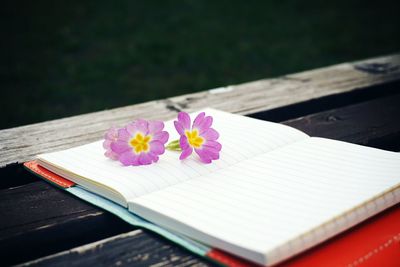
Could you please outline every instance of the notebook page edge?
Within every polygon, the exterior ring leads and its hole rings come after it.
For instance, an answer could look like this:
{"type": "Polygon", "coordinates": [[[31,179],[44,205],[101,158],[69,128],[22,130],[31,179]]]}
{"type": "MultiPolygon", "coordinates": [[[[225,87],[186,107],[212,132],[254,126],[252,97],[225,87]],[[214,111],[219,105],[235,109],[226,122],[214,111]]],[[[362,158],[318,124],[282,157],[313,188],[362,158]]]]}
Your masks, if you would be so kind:
{"type": "Polygon", "coordinates": [[[146,219],[155,224],[187,237],[196,241],[207,245],[211,245],[248,260],[265,266],[269,265],[267,254],[262,251],[257,251],[256,249],[252,249],[246,248],[237,244],[231,243],[226,241],[221,237],[217,237],[195,229],[173,218],[153,211],[145,206],[135,203],[135,200],[130,200],[128,203],[128,210],[146,219]]]}
{"type": "Polygon", "coordinates": [[[65,169],[53,163],[51,163],[46,160],[39,155],[36,159],[37,163],[41,166],[58,175],[77,184],[94,193],[105,197],[124,207],[127,207],[127,199],[124,195],[110,187],[105,185],[101,183],[97,183],[94,181],[85,177],[72,173],[65,169]]]}
{"type": "Polygon", "coordinates": [[[271,264],[275,264],[288,259],[306,251],[307,250],[316,246],[338,235],[367,220],[397,204],[400,203],[400,183],[380,194],[373,197],[369,200],[350,210],[343,212],[330,220],[318,226],[311,229],[307,232],[283,243],[275,249],[268,253],[271,264]],[[385,199],[389,194],[393,194],[395,196],[387,202],[385,201],[377,208],[368,214],[368,210],[366,210],[367,205],[372,204],[377,205],[377,202],[381,199],[385,199]],[[356,218],[354,215],[352,220],[343,219],[339,226],[336,226],[340,223],[337,221],[352,214],[358,214],[356,218]],[[315,232],[320,231],[322,232],[321,236],[316,241],[311,242],[315,237],[315,232]],[[284,257],[280,251],[289,252],[284,257]],[[330,229],[327,231],[322,229],[330,229]]]}

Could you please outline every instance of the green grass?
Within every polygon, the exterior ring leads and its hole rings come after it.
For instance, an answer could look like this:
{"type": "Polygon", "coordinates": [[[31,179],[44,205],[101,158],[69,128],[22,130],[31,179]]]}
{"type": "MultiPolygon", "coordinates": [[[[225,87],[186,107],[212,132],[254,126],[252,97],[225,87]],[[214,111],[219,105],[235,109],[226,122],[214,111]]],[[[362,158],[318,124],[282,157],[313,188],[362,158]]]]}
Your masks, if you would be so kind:
{"type": "Polygon", "coordinates": [[[0,48],[0,69],[1,107],[0,128],[4,128],[153,100],[262,78],[271,77],[332,64],[391,53],[400,52],[400,6],[394,1],[235,1],[193,1],[80,1],[73,4],[69,1],[27,1],[23,3],[15,1],[3,5],[0,12],[2,37],[0,48]]]}

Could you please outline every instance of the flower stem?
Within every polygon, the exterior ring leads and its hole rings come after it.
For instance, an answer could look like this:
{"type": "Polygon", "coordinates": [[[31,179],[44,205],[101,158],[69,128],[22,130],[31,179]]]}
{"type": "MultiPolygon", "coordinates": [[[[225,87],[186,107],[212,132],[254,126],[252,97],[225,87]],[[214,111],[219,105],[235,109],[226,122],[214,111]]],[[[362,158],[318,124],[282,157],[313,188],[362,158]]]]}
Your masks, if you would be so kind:
{"type": "Polygon", "coordinates": [[[172,141],[166,145],[168,146],[164,147],[168,150],[173,151],[182,151],[181,146],[180,148],[179,140],[175,140],[173,141],[172,141]]]}

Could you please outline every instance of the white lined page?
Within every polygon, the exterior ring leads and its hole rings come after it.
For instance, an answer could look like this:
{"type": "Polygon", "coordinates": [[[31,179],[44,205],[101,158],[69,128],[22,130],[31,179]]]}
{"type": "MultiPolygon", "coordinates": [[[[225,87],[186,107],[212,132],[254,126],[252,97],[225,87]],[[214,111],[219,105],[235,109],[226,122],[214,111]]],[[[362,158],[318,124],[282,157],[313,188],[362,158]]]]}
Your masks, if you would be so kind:
{"type": "Polygon", "coordinates": [[[129,209],[149,220],[210,245],[252,260],[262,264],[275,263],[298,252],[302,249],[312,246],[370,216],[400,201],[400,190],[378,197],[383,193],[400,187],[400,154],[322,138],[309,138],[258,156],[202,177],[190,180],[132,200],[129,204],[129,209]],[[367,206],[365,203],[376,197],[375,201],[367,206]],[[364,202],[364,206],[354,209],[364,202]]]}
{"type": "MultiPolygon", "coordinates": [[[[200,163],[195,153],[189,158],[183,161],[179,161],[179,153],[167,151],[161,156],[158,163],[145,166],[125,167],[118,162],[105,158],[101,141],[58,152],[39,155],[38,159],[48,168],[57,173],[57,170],[65,170],[62,174],[68,173],[68,178],[96,193],[104,195],[108,187],[120,193],[125,200],[130,199],[194,178],[209,174],[247,159],[300,140],[309,136],[293,128],[276,123],[272,123],[210,109],[205,109],[206,114],[214,117],[213,127],[221,133],[218,141],[222,144],[220,159],[208,165],[200,163]],[[100,191],[92,184],[98,184],[106,189],[100,191]]],[[[165,122],[166,129],[170,134],[169,142],[179,138],[173,126],[173,121],[165,122]]],[[[116,200],[110,195],[105,195],[120,204],[124,205],[123,200],[116,200]]]]}

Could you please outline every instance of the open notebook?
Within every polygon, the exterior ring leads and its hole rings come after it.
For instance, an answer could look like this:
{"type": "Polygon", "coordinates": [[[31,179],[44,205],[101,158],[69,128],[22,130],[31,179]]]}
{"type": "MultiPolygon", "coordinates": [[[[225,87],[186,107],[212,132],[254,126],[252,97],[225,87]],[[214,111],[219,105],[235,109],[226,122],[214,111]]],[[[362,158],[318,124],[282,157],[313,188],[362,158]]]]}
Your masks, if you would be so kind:
{"type": "MultiPolygon", "coordinates": [[[[134,167],[124,167],[118,162],[110,160],[103,156],[102,140],[97,142],[62,151],[40,155],[36,159],[41,166],[121,205],[133,212],[154,223],[193,239],[263,265],[270,265],[280,262],[337,234],[395,204],[400,202],[400,154],[328,139],[311,137],[290,127],[206,108],[206,113],[214,117],[213,127],[220,132],[220,142],[223,146],[219,160],[207,165],[200,162],[193,156],[183,161],[178,161],[179,153],[166,151],[157,164],[134,167]]],[[[178,139],[171,120],[166,125],[166,130],[170,132],[170,140],[178,139]]]]}

